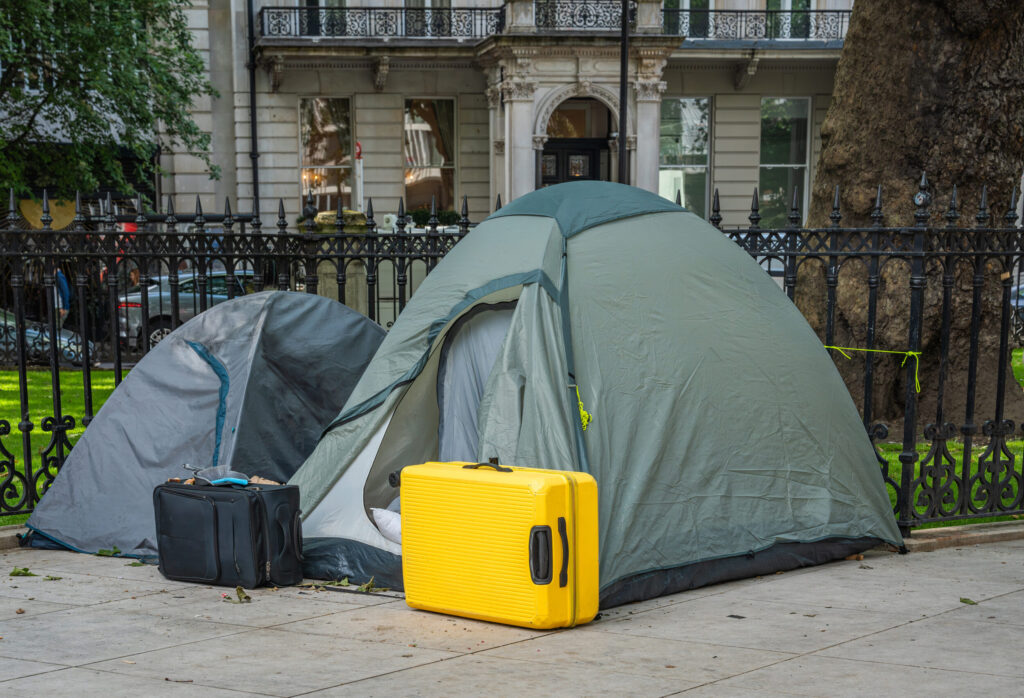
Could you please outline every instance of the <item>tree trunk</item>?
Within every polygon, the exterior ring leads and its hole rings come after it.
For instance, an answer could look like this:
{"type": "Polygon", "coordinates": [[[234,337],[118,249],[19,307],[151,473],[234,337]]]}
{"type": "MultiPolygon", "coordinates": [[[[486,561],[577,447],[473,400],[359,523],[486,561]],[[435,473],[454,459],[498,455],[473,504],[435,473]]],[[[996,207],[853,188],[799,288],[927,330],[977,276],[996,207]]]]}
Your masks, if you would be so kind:
{"type": "MultiPolygon", "coordinates": [[[[963,225],[973,225],[983,183],[987,185],[993,226],[1001,226],[1024,163],[1024,4],[1017,0],[857,0],[836,75],[833,100],[821,130],[822,145],[808,218],[809,226],[828,226],[836,184],[841,188],[842,227],[868,226],[878,184],[884,189],[884,226],[913,226],[913,197],[923,170],[931,185],[933,215],[945,213],[954,183],[958,188],[963,225]]],[[[924,299],[918,426],[940,419],[964,424],[970,340],[972,267],[968,264],[958,267],[953,292],[951,344],[942,415],[937,412],[942,302],[942,271],[930,265],[924,299]]],[[[998,271],[990,264],[983,289],[975,424],[994,418],[1002,289],[998,271]]],[[[910,291],[908,266],[899,262],[883,266],[879,288],[875,345],[879,349],[908,349],[910,291]]],[[[859,262],[847,262],[838,276],[834,345],[865,348],[867,340],[867,272],[859,262]]],[[[876,355],[871,421],[900,422],[903,416],[906,386],[901,359],[876,355]]],[[[796,287],[796,303],[824,340],[826,286],[821,264],[804,263],[796,287]]],[[[838,356],[837,363],[858,406],[863,408],[865,354],[854,354],[850,361],[838,356]]],[[[1007,369],[1006,417],[1024,418],[1024,395],[1007,369]]],[[[938,216],[932,224],[945,224],[938,216]]]]}

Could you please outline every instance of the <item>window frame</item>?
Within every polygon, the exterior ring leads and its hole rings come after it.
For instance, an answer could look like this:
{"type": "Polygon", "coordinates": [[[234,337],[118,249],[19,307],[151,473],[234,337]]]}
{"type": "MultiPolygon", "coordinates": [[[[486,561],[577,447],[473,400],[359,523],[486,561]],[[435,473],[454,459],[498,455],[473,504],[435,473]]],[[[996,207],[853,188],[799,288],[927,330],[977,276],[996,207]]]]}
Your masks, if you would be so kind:
{"type": "MultiPolygon", "coordinates": [[[[710,207],[712,195],[712,174],[714,147],[714,118],[715,102],[713,93],[705,95],[681,95],[662,98],[662,105],[667,100],[681,100],[686,99],[693,100],[706,99],[708,103],[708,119],[707,163],[703,165],[669,165],[665,166],[660,163],[661,121],[659,117],[659,130],[658,134],[659,152],[658,174],[660,179],[661,170],[682,170],[703,167],[705,171],[705,187],[704,214],[703,219],[707,220],[711,214],[710,207]]],[[[670,197],[663,197],[675,202],[675,191],[670,197]]],[[[683,203],[685,208],[685,197],[683,203]]]]}
{"type": "MultiPolygon", "coordinates": [[[[813,140],[814,112],[814,96],[805,96],[761,95],[759,106],[758,167],[757,185],[758,189],[758,202],[760,207],[762,194],[761,187],[761,174],[763,169],[796,169],[800,167],[804,167],[804,178],[801,188],[800,196],[801,200],[801,226],[806,219],[809,201],[808,182],[810,182],[813,140]],[[807,128],[805,150],[805,161],[803,165],[795,164],[764,164],[761,146],[763,123],[761,115],[764,100],[779,100],[804,101],[807,105],[807,128]]],[[[791,203],[792,192],[787,192],[787,197],[791,203]]]]}
{"type": "MultiPolygon", "coordinates": [[[[449,100],[453,102],[453,164],[449,166],[440,165],[438,169],[452,169],[453,175],[452,210],[458,211],[460,174],[460,157],[458,157],[461,144],[460,138],[459,115],[459,101],[457,96],[440,95],[434,96],[408,95],[403,97],[403,116],[401,124],[402,162],[402,179],[403,185],[402,196],[408,211],[409,199],[407,195],[405,180],[406,171],[410,169],[430,169],[432,168],[417,167],[413,168],[408,165],[408,154],[406,149],[405,126],[405,119],[407,104],[412,101],[420,100],[427,101],[449,100]]],[[[439,205],[438,210],[442,210],[439,205]]]]}
{"type": "MultiPolygon", "coordinates": [[[[355,192],[355,155],[356,133],[354,95],[324,95],[298,95],[296,105],[297,127],[299,210],[301,211],[305,205],[305,199],[307,191],[305,174],[305,170],[349,170],[350,197],[349,208],[357,208],[357,202],[352,202],[351,197],[355,192]],[[303,141],[302,118],[302,100],[319,100],[345,99],[348,103],[348,125],[351,136],[350,141],[350,165],[317,166],[313,165],[308,166],[304,163],[305,147],[303,141]]],[[[337,208],[336,201],[333,210],[337,208]]],[[[343,195],[339,195],[343,201],[343,195]]]]}

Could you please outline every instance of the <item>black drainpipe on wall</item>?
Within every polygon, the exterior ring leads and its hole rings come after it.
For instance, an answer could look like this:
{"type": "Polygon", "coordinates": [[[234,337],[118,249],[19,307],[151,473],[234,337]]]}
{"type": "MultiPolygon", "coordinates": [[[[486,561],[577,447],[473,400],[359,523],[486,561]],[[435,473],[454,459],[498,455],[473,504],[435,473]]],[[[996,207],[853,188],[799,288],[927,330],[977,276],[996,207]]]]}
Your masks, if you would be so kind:
{"type": "Polygon", "coordinates": [[[259,156],[257,133],[256,102],[256,68],[253,0],[247,0],[248,30],[248,44],[249,58],[247,66],[249,73],[249,91],[250,103],[249,107],[250,121],[250,158],[252,170],[253,198],[253,211],[258,217],[260,209],[258,160],[259,156]]]}

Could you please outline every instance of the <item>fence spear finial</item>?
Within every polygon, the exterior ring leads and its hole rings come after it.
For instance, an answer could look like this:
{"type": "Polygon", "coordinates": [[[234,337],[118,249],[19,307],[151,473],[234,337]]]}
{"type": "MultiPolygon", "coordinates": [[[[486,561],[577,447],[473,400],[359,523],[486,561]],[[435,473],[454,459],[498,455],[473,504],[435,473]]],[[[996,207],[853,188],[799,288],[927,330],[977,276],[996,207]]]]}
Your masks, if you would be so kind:
{"type": "Polygon", "coordinates": [[[872,211],[870,215],[873,221],[873,225],[876,227],[881,227],[883,220],[883,213],[882,209],[883,205],[883,196],[882,185],[879,183],[876,190],[876,195],[872,211]]]}
{"type": "Polygon", "coordinates": [[[681,206],[682,206],[682,203],[681,190],[677,189],[676,194],[675,201],[676,205],[681,206]]]}
{"type": "Polygon", "coordinates": [[[952,188],[949,206],[946,216],[949,225],[953,225],[958,220],[960,216],[958,209],[958,191],[957,186],[955,183],[952,188]]]}
{"type": "Polygon", "coordinates": [[[979,208],[978,212],[975,217],[978,224],[983,226],[989,218],[987,195],[987,185],[983,185],[982,187],[979,208]]]}
{"type": "Polygon", "coordinates": [[[494,210],[497,211],[501,209],[502,208],[502,204],[501,195],[499,192],[496,197],[495,208],[494,210]]]}
{"type": "Polygon", "coordinates": [[[755,185],[751,203],[751,209],[748,218],[753,228],[757,228],[761,217],[759,213],[759,194],[758,187],[755,185]]]}
{"type": "Polygon", "coordinates": [[[722,220],[720,209],[719,189],[716,187],[713,194],[712,207],[712,212],[709,218],[710,223],[717,228],[720,227],[722,220]]]}
{"type": "Polygon", "coordinates": [[[366,214],[368,222],[373,219],[374,214],[373,210],[372,197],[367,200],[367,210],[366,214]]]}
{"type": "Polygon", "coordinates": [[[1017,205],[1017,189],[1014,185],[1012,188],[1009,207],[1004,217],[1004,219],[1007,223],[1009,227],[1015,227],[1015,224],[1018,218],[1016,211],[1017,205]]]}
{"type": "Polygon", "coordinates": [[[838,227],[842,219],[840,189],[838,183],[834,188],[834,195],[833,199],[832,210],[829,217],[834,227],[838,227]]]}

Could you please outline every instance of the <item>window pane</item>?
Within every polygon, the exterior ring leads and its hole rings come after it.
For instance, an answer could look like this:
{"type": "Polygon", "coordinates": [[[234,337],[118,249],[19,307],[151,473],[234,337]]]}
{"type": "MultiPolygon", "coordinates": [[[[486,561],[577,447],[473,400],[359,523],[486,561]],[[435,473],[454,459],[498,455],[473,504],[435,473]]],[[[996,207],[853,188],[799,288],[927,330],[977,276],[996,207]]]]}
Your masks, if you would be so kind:
{"type": "Polygon", "coordinates": [[[436,197],[437,210],[455,210],[454,201],[454,170],[450,168],[407,168],[405,174],[406,209],[410,211],[419,208],[429,208],[431,203],[431,196],[436,197]]]}
{"type": "Polygon", "coordinates": [[[710,102],[709,98],[679,98],[662,100],[661,109],[660,144],[660,165],[707,165],[708,161],[709,112],[710,102]]]}
{"type": "Polygon", "coordinates": [[[788,215],[794,192],[798,190],[801,197],[805,191],[805,181],[806,167],[761,167],[759,180],[761,227],[784,227],[788,225],[788,215]]]}
{"type": "Polygon", "coordinates": [[[314,204],[318,211],[336,211],[339,197],[341,198],[343,207],[351,208],[351,170],[347,168],[311,168],[302,170],[302,185],[301,194],[304,206],[305,198],[308,193],[313,194],[314,204]]]}
{"type": "Polygon", "coordinates": [[[405,108],[405,154],[407,167],[427,167],[454,166],[455,137],[454,100],[407,100],[405,108]]]}
{"type": "Polygon", "coordinates": [[[668,199],[675,202],[677,192],[681,193],[683,207],[704,219],[706,215],[707,187],[707,168],[692,168],[662,169],[659,173],[659,194],[668,199]]]}
{"type": "Polygon", "coordinates": [[[767,98],[761,101],[761,164],[779,164],[806,165],[809,100],[803,99],[789,99],[767,98]]]}
{"type": "Polygon", "coordinates": [[[302,164],[307,166],[314,165],[326,166],[345,165],[349,164],[351,155],[351,132],[348,99],[313,98],[300,100],[300,116],[302,147],[302,164]]]}

